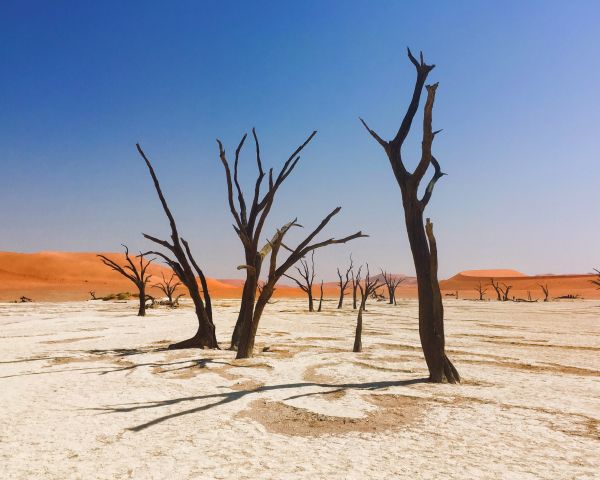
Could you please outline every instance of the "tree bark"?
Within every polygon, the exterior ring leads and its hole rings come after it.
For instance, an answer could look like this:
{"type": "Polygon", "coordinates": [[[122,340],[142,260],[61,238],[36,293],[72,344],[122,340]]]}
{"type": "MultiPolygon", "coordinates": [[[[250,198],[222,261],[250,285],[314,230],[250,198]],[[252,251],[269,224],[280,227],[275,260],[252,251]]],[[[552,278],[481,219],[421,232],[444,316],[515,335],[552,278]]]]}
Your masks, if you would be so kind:
{"type": "Polygon", "coordinates": [[[362,322],[363,306],[361,302],[357,317],[357,321],[355,333],[355,339],[354,341],[353,352],[362,352],[362,322]]]}
{"type": "Polygon", "coordinates": [[[146,306],[145,304],[146,300],[145,289],[141,288],[139,292],[139,305],[138,316],[145,316],[146,306]]]}

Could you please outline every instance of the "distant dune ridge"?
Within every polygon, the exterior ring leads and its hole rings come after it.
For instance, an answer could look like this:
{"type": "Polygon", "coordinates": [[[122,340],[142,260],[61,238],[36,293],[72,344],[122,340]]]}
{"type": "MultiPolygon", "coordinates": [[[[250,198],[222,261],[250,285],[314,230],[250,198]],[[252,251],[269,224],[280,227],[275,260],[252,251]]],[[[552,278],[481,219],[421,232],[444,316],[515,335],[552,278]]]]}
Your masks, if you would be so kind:
{"type": "MultiPolygon", "coordinates": [[[[126,291],[135,292],[135,286],[100,262],[96,253],[48,252],[24,253],[0,252],[0,301],[12,301],[24,295],[38,301],[57,301],[80,300],[90,298],[89,292],[94,291],[97,296],[126,291]]],[[[596,290],[590,282],[594,275],[552,275],[528,276],[515,270],[505,269],[467,270],[439,283],[444,295],[459,292],[459,298],[478,298],[475,288],[479,283],[488,284],[491,278],[513,286],[510,294],[518,298],[527,298],[530,291],[532,298],[543,298],[540,283],[548,286],[551,298],[569,294],[576,294],[586,298],[600,298],[600,290],[596,290]]],[[[244,282],[238,279],[207,279],[211,295],[216,298],[238,298],[244,282]]],[[[413,298],[417,295],[416,278],[400,274],[392,275],[404,279],[397,291],[397,298],[413,298]]],[[[296,287],[287,285],[278,285],[274,295],[281,297],[301,297],[305,294],[296,287]]],[[[163,273],[170,276],[170,269],[156,261],[149,269],[154,276],[151,283],[158,281],[163,273]]],[[[324,282],[324,295],[330,298],[339,296],[337,281],[324,282]]],[[[124,262],[124,255],[120,253],[102,253],[117,262],[124,262]]],[[[485,298],[494,299],[496,294],[489,285],[485,298]]],[[[318,298],[320,281],[314,280],[314,294],[318,298]]],[[[160,291],[151,288],[150,294],[160,296],[160,291]]]]}

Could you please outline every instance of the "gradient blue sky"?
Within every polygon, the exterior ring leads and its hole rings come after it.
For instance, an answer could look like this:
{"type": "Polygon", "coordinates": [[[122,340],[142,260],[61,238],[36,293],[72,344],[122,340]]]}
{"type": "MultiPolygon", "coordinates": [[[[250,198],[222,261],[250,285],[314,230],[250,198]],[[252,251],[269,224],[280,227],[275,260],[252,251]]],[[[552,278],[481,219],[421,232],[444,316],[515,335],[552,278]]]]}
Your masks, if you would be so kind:
{"type": "MultiPolygon", "coordinates": [[[[390,2],[348,1],[164,2],[163,1],[0,1],[0,250],[29,252],[39,250],[112,251],[125,241],[135,248],[147,248],[140,231],[167,236],[166,221],[134,143],[140,142],[152,160],[181,228],[211,277],[237,277],[235,266],[241,262],[241,247],[232,229],[215,138],[221,138],[231,153],[243,133],[257,126],[266,164],[277,166],[315,128],[319,133],[282,189],[266,232],[296,216],[308,228],[338,204],[344,208],[327,231],[338,236],[362,229],[372,237],[316,253],[319,275],[330,279],[351,250],[356,260],[397,272],[413,273],[398,189],[382,149],[365,133],[357,118],[362,115],[380,133],[390,138],[398,127],[414,83],[414,68],[405,57],[405,46],[424,51],[427,60],[438,65],[429,78],[440,82],[433,125],[445,131],[436,139],[435,152],[448,176],[440,181],[427,211],[436,225],[442,278],[468,268],[515,268],[528,273],[587,272],[600,263],[600,227],[597,192],[600,175],[600,1],[487,1],[390,2]]],[[[404,153],[412,167],[418,154],[420,130],[416,129],[404,153]]],[[[255,176],[251,149],[247,149],[242,170],[248,186],[255,176]]]]}

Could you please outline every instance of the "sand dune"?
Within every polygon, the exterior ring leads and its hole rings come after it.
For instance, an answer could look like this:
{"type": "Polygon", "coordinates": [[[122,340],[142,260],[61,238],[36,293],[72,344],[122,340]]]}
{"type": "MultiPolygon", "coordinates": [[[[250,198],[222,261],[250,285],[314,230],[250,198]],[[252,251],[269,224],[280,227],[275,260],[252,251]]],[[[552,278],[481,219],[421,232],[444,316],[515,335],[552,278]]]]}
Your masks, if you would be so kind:
{"type": "Polygon", "coordinates": [[[493,288],[489,285],[492,278],[512,287],[510,297],[527,298],[530,292],[532,299],[543,299],[544,296],[540,285],[547,285],[551,298],[572,294],[583,298],[592,299],[600,298],[600,293],[590,281],[596,277],[588,274],[578,275],[574,274],[568,275],[546,275],[528,276],[513,270],[478,270],[462,272],[446,280],[440,281],[440,286],[443,292],[452,293],[458,290],[460,298],[478,298],[478,293],[474,290],[480,282],[485,285],[487,289],[486,298],[496,299],[496,295],[493,288]],[[513,275],[507,274],[514,271],[513,275]]]}
{"type": "MultiPolygon", "coordinates": [[[[0,301],[12,301],[24,295],[39,301],[56,301],[83,300],[89,298],[89,291],[95,291],[97,296],[124,291],[134,291],[133,285],[123,277],[103,265],[97,257],[97,253],[49,252],[26,253],[0,252],[0,301]]],[[[488,285],[491,278],[513,286],[510,294],[518,298],[527,298],[529,291],[533,298],[544,298],[539,284],[548,285],[551,297],[572,294],[577,294],[584,298],[600,298],[600,292],[590,282],[594,275],[550,275],[528,276],[516,270],[504,269],[489,269],[485,270],[466,270],[440,283],[444,295],[459,292],[459,298],[477,298],[475,287],[481,282],[488,285]]],[[[211,295],[216,298],[239,298],[244,282],[239,279],[221,279],[207,278],[211,295]]],[[[393,275],[404,279],[397,291],[397,298],[415,298],[417,294],[416,278],[400,274],[393,275]]],[[[286,283],[278,285],[274,295],[278,297],[304,297],[304,293],[287,279],[286,283]]],[[[324,297],[337,298],[339,291],[338,282],[324,282],[324,297]]],[[[170,275],[169,269],[157,263],[149,268],[154,277],[152,283],[159,280],[162,273],[170,275]]],[[[105,253],[108,257],[120,262],[125,261],[122,253],[105,253]]],[[[489,285],[486,298],[496,298],[493,289],[489,285]]],[[[320,281],[314,283],[314,295],[318,298],[320,281]]],[[[151,289],[150,294],[161,295],[157,289],[151,289]]]]}

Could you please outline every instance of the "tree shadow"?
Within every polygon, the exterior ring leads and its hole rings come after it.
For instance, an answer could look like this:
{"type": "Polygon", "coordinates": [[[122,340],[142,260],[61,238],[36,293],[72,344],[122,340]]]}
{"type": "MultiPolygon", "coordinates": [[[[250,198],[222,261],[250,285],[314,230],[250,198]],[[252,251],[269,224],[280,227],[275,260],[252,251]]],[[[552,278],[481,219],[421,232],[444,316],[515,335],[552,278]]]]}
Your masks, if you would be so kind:
{"type": "Polygon", "coordinates": [[[155,401],[120,404],[112,406],[92,408],[88,410],[98,410],[104,413],[126,413],[141,410],[165,407],[186,402],[193,402],[201,400],[216,399],[214,402],[158,417],[150,421],[126,429],[134,432],[138,432],[171,419],[204,411],[239,400],[249,395],[262,392],[309,387],[321,387],[329,390],[308,393],[289,397],[291,399],[314,395],[332,393],[331,388],[335,391],[344,391],[349,389],[364,390],[377,390],[391,387],[406,386],[428,382],[428,377],[408,380],[334,384],[308,382],[263,386],[254,389],[203,395],[181,397],[155,401]]]}

